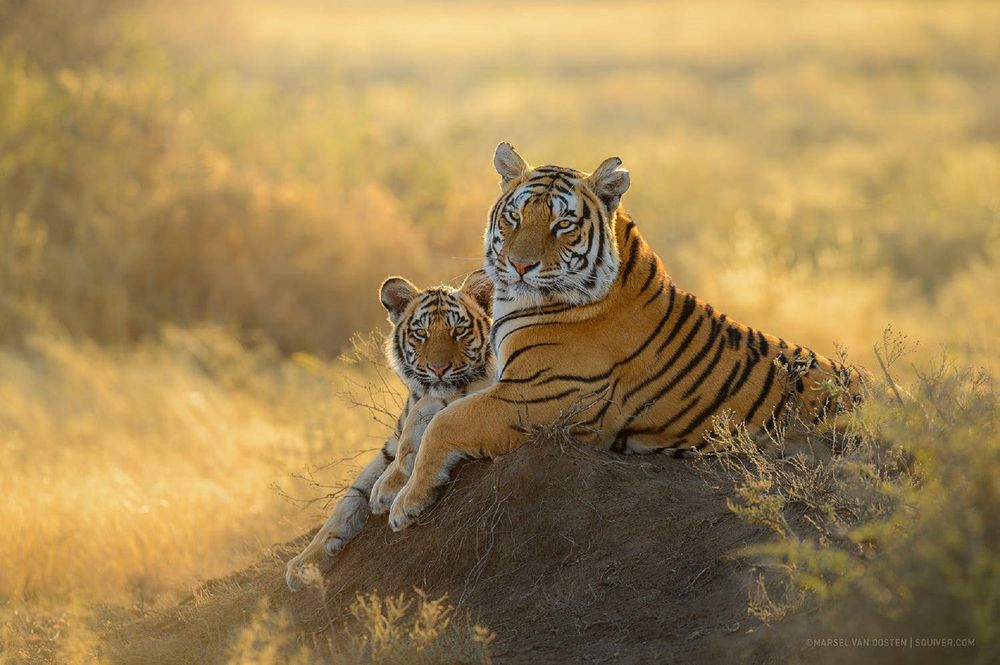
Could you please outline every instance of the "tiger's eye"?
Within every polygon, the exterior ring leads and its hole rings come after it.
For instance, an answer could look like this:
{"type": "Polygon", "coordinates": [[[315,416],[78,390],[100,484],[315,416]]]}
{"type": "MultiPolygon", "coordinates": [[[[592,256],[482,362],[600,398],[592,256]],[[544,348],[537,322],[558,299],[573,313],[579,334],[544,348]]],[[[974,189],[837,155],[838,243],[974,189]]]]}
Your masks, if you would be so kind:
{"type": "Polygon", "coordinates": [[[464,326],[459,326],[454,329],[454,332],[455,336],[459,337],[463,335],[467,332],[468,328],[464,326]]]}
{"type": "Polygon", "coordinates": [[[414,330],[414,334],[417,338],[423,339],[427,337],[427,333],[426,329],[425,329],[419,328],[421,329],[416,329],[414,330]]]}
{"type": "Polygon", "coordinates": [[[556,224],[556,228],[563,230],[570,228],[572,224],[569,220],[562,220],[556,224]]]}

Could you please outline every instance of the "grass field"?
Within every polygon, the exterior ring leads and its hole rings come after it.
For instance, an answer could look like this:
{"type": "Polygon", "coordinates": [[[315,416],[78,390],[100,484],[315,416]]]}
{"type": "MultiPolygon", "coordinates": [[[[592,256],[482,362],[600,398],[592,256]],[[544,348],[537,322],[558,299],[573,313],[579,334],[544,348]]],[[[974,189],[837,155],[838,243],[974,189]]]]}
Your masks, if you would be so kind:
{"type": "MultiPolygon", "coordinates": [[[[238,569],[269,543],[295,536],[319,520],[323,503],[301,504],[346,480],[359,454],[380,444],[381,427],[338,395],[346,384],[370,380],[372,370],[341,358],[354,331],[368,331],[383,321],[375,290],[385,276],[399,272],[421,285],[455,280],[479,262],[484,217],[498,189],[490,158],[497,141],[508,140],[532,163],[553,162],[590,170],[608,155],[620,155],[633,178],[625,203],[677,282],[738,319],[829,354],[842,344],[856,361],[874,367],[872,347],[888,324],[918,344],[906,362],[999,370],[1000,299],[1000,5],[986,2],[511,2],[362,3],[115,0],[111,3],[0,0],[0,605],[6,641],[32,653],[34,637],[65,651],[86,643],[52,636],[52,623],[108,606],[139,613],[183,598],[198,581],[238,569]]],[[[988,434],[970,464],[997,463],[998,442],[988,434]]],[[[1,657],[19,663],[14,647],[1,657]]]]}

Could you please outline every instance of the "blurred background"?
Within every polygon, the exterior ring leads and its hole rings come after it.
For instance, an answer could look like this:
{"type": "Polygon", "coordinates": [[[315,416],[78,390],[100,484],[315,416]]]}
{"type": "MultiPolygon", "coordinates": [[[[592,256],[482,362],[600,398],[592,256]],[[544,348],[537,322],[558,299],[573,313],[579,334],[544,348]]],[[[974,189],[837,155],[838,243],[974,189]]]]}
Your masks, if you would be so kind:
{"type": "Polygon", "coordinates": [[[531,163],[557,163],[590,171],[607,156],[620,155],[633,178],[625,203],[677,282],[734,318],[829,354],[842,344],[856,362],[872,365],[871,346],[888,324],[917,343],[915,359],[999,368],[1000,268],[1000,4],[982,2],[505,2],[324,2],[314,1],[0,0],[0,603],[60,606],[68,598],[146,607],[183,597],[194,582],[243,566],[269,543],[296,535],[320,520],[324,506],[288,500],[317,494],[301,474],[333,487],[380,445],[384,431],[339,395],[341,382],[364,382],[368,369],[346,357],[352,334],[386,326],[375,292],[384,276],[400,273],[422,286],[454,281],[479,264],[486,213],[498,191],[491,157],[498,140],[510,140],[531,163]]]}

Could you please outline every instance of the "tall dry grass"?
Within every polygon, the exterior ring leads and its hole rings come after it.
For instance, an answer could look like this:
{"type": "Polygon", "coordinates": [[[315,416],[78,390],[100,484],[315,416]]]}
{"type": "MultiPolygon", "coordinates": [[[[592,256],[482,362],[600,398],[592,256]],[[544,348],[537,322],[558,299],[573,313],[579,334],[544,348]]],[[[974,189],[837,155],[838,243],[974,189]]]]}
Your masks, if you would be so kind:
{"type": "MultiPolygon", "coordinates": [[[[343,459],[343,463],[319,470],[312,479],[333,486],[363,462],[358,455],[378,447],[364,413],[332,405],[331,365],[314,358],[286,360],[269,345],[248,348],[217,328],[186,330],[166,328],[158,338],[128,349],[112,349],[37,334],[16,351],[0,351],[0,424],[4,433],[0,464],[6,471],[0,479],[0,598],[55,602],[71,597],[152,606],[186,592],[195,581],[224,573],[249,561],[267,544],[297,535],[317,517],[319,508],[304,514],[272,486],[277,483],[289,496],[316,497],[322,492],[288,473],[343,459]]],[[[357,369],[344,366],[340,371],[347,377],[357,369]]]]}

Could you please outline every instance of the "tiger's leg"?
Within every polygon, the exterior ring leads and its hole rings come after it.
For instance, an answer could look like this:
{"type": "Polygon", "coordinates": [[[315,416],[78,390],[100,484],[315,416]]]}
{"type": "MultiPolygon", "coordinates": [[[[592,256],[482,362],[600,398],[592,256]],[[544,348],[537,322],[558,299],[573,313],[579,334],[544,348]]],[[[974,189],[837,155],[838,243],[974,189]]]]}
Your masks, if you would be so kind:
{"type": "Polygon", "coordinates": [[[512,451],[527,442],[529,436],[518,426],[525,422],[545,423],[553,421],[559,414],[559,404],[544,405],[528,411],[506,396],[500,386],[493,387],[455,401],[435,416],[426,430],[416,456],[411,475],[392,503],[389,520],[390,527],[397,531],[413,523],[421,512],[433,503],[436,489],[448,480],[452,466],[462,458],[495,457],[512,451]]]}
{"type": "Polygon", "coordinates": [[[381,514],[388,511],[395,497],[408,480],[408,474],[395,459],[385,470],[377,480],[372,490],[370,509],[373,514],[381,514]]]}
{"type": "Polygon", "coordinates": [[[371,489],[396,454],[396,439],[389,439],[375,458],[366,466],[348,489],[343,497],[339,499],[327,520],[304,550],[288,562],[286,568],[286,582],[291,591],[299,590],[308,584],[309,569],[315,567],[324,572],[331,566],[333,558],[363,527],[370,513],[369,503],[371,489]]]}
{"type": "Polygon", "coordinates": [[[434,416],[447,405],[447,400],[437,397],[424,397],[413,406],[404,424],[400,436],[395,458],[376,481],[371,493],[371,512],[377,514],[388,511],[395,497],[407,481],[413,466],[415,456],[425,431],[434,416]]]}

